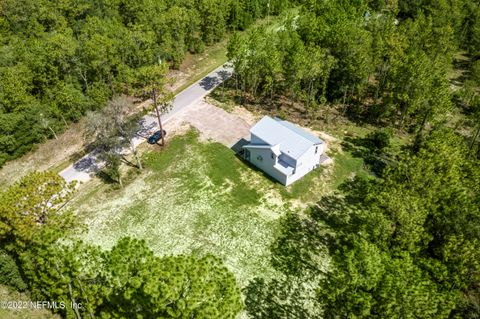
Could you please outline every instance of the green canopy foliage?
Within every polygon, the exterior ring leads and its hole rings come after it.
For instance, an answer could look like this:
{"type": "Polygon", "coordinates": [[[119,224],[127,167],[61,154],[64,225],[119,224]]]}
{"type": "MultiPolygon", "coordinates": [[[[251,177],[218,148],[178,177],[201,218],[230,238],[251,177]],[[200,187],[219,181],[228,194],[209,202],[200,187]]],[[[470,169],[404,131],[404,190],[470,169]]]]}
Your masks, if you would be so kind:
{"type": "MultiPolygon", "coordinates": [[[[144,242],[123,237],[110,251],[102,252],[96,247],[87,245],[80,242],[56,246],[41,246],[23,253],[22,259],[25,272],[30,281],[34,295],[40,298],[64,301],[68,306],[71,302],[81,303],[83,307],[77,312],[82,316],[93,316],[101,318],[234,318],[242,308],[240,293],[233,275],[223,266],[222,261],[212,255],[200,256],[188,256],[156,257],[144,242]]],[[[67,306],[63,313],[73,315],[75,311],[67,306]]]]}
{"type": "Polygon", "coordinates": [[[74,184],[67,184],[63,178],[56,174],[51,172],[33,172],[28,174],[19,181],[0,194],[0,241],[7,249],[12,250],[18,247],[25,248],[33,244],[38,241],[53,242],[60,237],[63,233],[62,229],[71,227],[73,223],[72,217],[69,211],[63,208],[70,198],[73,192],[74,184]]]}
{"type": "Polygon", "coordinates": [[[380,178],[358,177],[342,186],[339,194],[327,196],[312,209],[308,217],[290,216],[285,219],[282,233],[273,247],[273,265],[287,277],[264,283],[253,281],[247,290],[247,308],[253,315],[258,312],[264,319],[284,309],[293,309],[311,318],[312,306],[323,309],[323,318],[351,317],[358,318],[474,318],[478,313],[478,287],[480,280],[480,187],[480,166],[467,155],[465,142],[450,129],[435,128],[420,142],[401,152],[397,160],[386,167],[380,178]],[[308,282],[315,294],[301,294],[297,299],[291,299],[299,290],[292,290],[291,282],[297,280],[308,282]],[[324,262],[325,248],[333,257],[330,271],[324,262]],[[301,298],[311,298],[309,303],[301,298]]]}
{"type": "MultiPolygon", "coordinates": [[[[454,53],[466,46],[464,37],[475,32],[479,24],[471,14],[476,12],[478,5],[468,0],[446,1],[322,1],[302,1],[298,14],[284,19],[279,27],[267,29],[257,27],[242,38],[232,36],[229,46],[229,57],[235,62],[235,89],[241,88],[243,92],[269,102],[276,97],[281,101],[281,96],[304,104],[308,116],[315,118],[319,107],[327,103],[342,107],[342,113],[350,118],[362,119],[373,123],[387,125],[421,133],[436,123],[444,121],[453,107],[447,74],[451,71],[454,53]]],[[[470,49],[473,58],[479,54],[470,49]]]]}
{"type": "Polygon", "coordinates": [[[270,14],[277,14],[289,5],[289,0],[215,0],[155,1],[91,0],[66,0],[62,1],[46,0],[4,0],[0,6],[0,166],[7,160],[16,158],[30,150],[33,144],[54,136],[70,121],[78,121],[87,111],[100,109],[113,94],[133,94],[132,87],[141,82],[138,70],[162,61],[175,68],[179,66],[187,52],[200,53],[205,47],[223,39],[229,31],[247,28],[255,19],[270,14]],[[43,124],[36,119],[43,118],[43,124]]]}
{"type": "Polygon", "coordinates": [[[32,172],[0,194],[0,239],[2,246],[0,253],[0,283],[9,285],[20,290],[28,289],[35,299],[54,301],[66,305],[54,310],[69,318],[93,317],[102,318],[234,318],[242,310],[243,305],[235,278],[219,258],[209,255],[155,256],[144,241],[124,237],[110,251],[101,251],[99,247],[86,244],[76,239],[75,232],[82,229],[82,225],[75,225],[72,216],[64,207],[72,195],[72,187],[56,174],[48,172],[32,172]],[[81,304],[82,308],[74,308],[71,304],[81,304]]]}

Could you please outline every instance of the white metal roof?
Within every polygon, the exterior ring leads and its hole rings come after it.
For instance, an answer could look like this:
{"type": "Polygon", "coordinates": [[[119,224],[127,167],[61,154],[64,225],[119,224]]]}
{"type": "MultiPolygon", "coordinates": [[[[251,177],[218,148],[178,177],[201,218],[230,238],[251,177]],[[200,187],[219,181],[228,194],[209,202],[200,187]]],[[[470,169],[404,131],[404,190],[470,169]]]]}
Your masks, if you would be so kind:
{"type": "Polygon", "coordinates": [[[280,151],[285,154],[294,159],[298,159],[302,155],[313,145],[322,144],[322,140],[301,128],[287,121],[275,118],[275,119],[268,116],[265,116],[256,124],[250,129],[250,132],[271,146],[280,145],[280,151]]]}

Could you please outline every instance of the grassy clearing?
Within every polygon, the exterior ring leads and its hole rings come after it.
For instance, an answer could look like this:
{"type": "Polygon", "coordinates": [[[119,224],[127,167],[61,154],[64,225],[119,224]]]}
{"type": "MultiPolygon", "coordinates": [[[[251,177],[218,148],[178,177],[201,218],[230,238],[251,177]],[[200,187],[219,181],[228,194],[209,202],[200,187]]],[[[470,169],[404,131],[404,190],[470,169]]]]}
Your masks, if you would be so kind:
{"type": "Polygon", "coordinates": [[[85,234],[85,239],[107,248],[115,243],[120,237],[128,235],[145,239],[153,250],[159,255],[212,252],[223,258],[231,270],[236,273],[240,282],[244,284],[255,274],[272,274],[269,264],[269,243],[273,240],[277,226],[277,220],[283,213],[283,208],[264,198],[260,192],[241,178],[241,163],[230,150],[217,143],[200,144],[197,139],[197,134],[192,131],[186,135],[173,139],[164,151],[147,153],[144,158],[147,171],[121,190],[114,190],[107,185],[97,185],[93,190],[85,189],[75,203],[89,227],[89,232],[85,234]]]}
{"type": "Polygon", "coordinates": [[[271,180],[236,157],[233,151],[218,143],[203,143],[198,140],[198,132],[191,130],[185,135],[174,137],[164,150],[146,152],[143,157],[146,170],[122,189],[115,189],[110,185],[94,182],[82,186],[72,205],[88,226],[88,231],[81,236],[87,241],[108,248],[124,235],[145,239],[151,248],[160,255],[210,252],[222,258],[230,270],[234,272],[241,286],[245,287],[249,280],[258,276],[271,279],[276,274],[270,263],[270,247],[277,235],[281,216],[304,205],[317,201],[323,195],[330,192],[343,180],[361,169],[361,163],[346,154],[338,154],[338,165],[314,171],[301,180],[287,188],[271,180]]]}

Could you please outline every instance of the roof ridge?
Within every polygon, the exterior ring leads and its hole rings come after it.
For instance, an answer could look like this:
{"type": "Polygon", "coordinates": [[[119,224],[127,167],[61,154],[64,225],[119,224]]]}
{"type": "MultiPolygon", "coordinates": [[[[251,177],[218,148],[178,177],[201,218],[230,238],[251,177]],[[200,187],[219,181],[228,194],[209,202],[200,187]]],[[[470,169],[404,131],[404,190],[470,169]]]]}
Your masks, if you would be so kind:
{"type": "MultiPolygon", "coordinates": [[[[292,125],[296,126],[294,123],[281,119],[277,117],[273,117],[273,119],[283,127],[289,130],[299,136],[305,140],[310,143],[313,143],[313,141],[312,141],[306,137],[300,134],[291,128],[287,126],[286,126],[281,122],[286,122],[292,125]]],[[[311,134],[302,128],[297,126],[298,129],[304,130],[307,134],[311,134]]],[[[311,135],[314,137],[316,136],[311,135]]]]}
{"type": "Polygon", "coordinates": [[[272,147],[279,143],[281,153],[296,159],[305,153],[310,147],[322,142],[319,138],[287,121],[283,122],[266,115],[250,129],[251,134],[254,134],[261,140],[272,147]]]}

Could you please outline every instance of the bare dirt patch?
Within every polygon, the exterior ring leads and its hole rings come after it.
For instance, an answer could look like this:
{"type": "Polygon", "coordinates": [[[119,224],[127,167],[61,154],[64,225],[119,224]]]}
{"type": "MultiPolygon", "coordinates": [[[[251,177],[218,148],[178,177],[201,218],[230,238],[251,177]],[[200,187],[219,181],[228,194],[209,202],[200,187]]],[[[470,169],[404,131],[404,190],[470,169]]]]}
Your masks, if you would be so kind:
{"type": "Polygon", "coordinates": [[[84,120],[77,123],[71,124],[66,131],[58,135],[58,139],[51,139],[42,144],[38,145],[37,149],[28,153],[20,158],[6,163],[0,172],[0,188],[6,187],[29,172],[35,170],[51,170],[64,161],[71,161],[78,157],[81,157],[81,153],[84,143],[83,133],[84,127],[84,120]]]}
{"type": "Polygon", "coordinates": [[[202,101],[194,105],[190,106],[181,113],[177,120],[186,122],[198,129],[201,134],[201,139],[205,141],[210,139],[221,143],[229,147],[230,147],[241,139],[249,136],[249,131],[251,124],[235,114],[229,113],[202,100],[202,101]]]}
{"type": "Polygon", "coordinates": [[[244,108],[239,106],[235,106],[232,111],[231,113],[238,116],[248,123],[252,125],[252,126],[263,117],[261,114],[255,114],[249,111],[244,108]]]}

